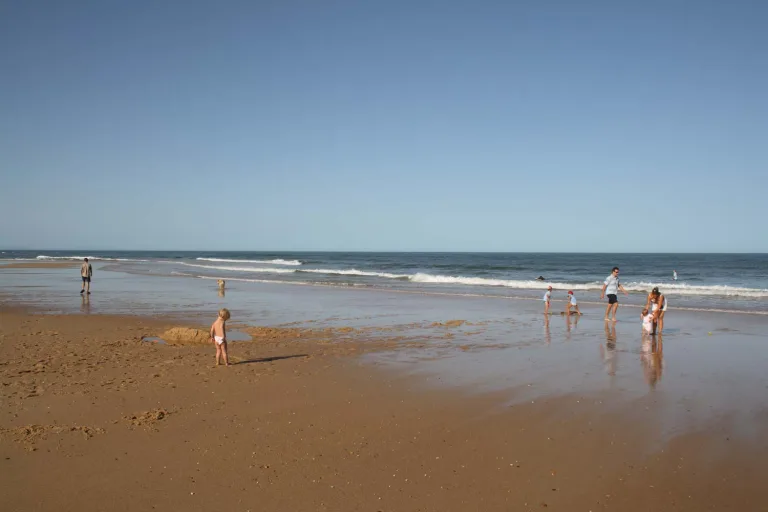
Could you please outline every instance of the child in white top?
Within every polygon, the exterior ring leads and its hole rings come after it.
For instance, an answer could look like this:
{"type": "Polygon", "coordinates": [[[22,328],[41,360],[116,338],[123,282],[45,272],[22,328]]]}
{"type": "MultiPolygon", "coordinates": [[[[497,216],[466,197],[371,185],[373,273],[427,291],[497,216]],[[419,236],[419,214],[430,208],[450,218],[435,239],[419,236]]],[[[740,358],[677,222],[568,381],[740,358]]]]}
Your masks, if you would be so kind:
{"type": "Polygon", "coordinates": [[[550,304],[551,298],[552,288],[553,287],[549,286],[543,298],[545,305],[544,313],[545,315],[549,313],[550,304]]]}
{"type": "Polygon", "coordinates": [[[649,312],[648,308],[644,308],[641,313],[642,324],[642,328],[645,334],[650,334],[653,332],[653,314],[649,312]]]}
{"type": "Polygon", "coordinates": [[[568,291],[569,298],[569,302],[567,304],[565,313],[568,317],[571,313],[571,308],[574,308],[576,313],[579,315],[583,315],[580,311],[573,291],[568,291]]]}

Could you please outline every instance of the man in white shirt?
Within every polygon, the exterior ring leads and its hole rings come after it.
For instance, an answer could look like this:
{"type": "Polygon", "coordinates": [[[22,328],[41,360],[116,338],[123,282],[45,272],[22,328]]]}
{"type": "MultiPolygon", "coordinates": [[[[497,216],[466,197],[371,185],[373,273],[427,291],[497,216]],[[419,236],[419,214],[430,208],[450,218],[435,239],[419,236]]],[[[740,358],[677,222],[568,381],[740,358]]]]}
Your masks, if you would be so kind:
{"type": "Polygon", "coordinates": [[[616,322],[616,313],[618,306],[618,292],[620,291],[627,295],[629,294],[620,283],[619,278],[619,267],[614,267],[611,274],[606,279],[602,288],[601,295],[601,301],[607,294],[608,300],[608,305],[605,314],[605,320],[608,321],[612,309],[612,320],[616,322]]]}

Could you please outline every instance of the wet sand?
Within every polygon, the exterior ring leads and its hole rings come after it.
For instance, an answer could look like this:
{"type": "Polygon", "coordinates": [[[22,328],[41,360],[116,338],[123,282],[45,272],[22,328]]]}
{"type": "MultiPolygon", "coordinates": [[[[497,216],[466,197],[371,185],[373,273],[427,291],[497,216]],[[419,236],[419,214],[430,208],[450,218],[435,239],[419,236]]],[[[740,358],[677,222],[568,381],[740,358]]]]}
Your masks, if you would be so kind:
{"type": "Polygon", "coordinates": [[[79,267],[82,262],[69,261],[64,262],[30,262],[8,263],[0,264],[0,269],[53,269],[64,268],[79,267]]]}
{"type": "MultiPolygon", "coordinates": [[[[214,367],[212,345],[157,345],[140,339],[159,335],[180,322],[168,316],[41,315],[6,307],[0,311],[0,462],[5,483],[0,487],[0,510],[200,510],[331,510],[432,510],[436,511],[581,510],[762,510],[768,502],[768,412],[750,401],[748,428],[725,413],[660,434],[654,394],[618,406],[610,390],[591,391],[571,382],[570,388],[531,397],[528,389],[566,371],[575,359],[528,360],[540,377],[522,376],[526,359],[509,369],[511,381],[502,390],[464,386],[444,370],[412,372],[415,353],[435,362],[455,360],[454,353],[496,358],[502,351],[481,336],[460,346],[432,337],[404,336],[398,330],[327,328],[312,330],[288,328],[247,329],[255,341],[231,343],[232,367],[214,367]],[[401,365],[393,364],[393,353],[405,357],[401,365]],[[447,386],[432,385],[440,377],[450,381],[447,386]]],[[[602,331],[588,331],[582,319],[584,342],[596,341],[594,349],[607,343],[602,331]]],[[[431,330],[478,330],[478,326],[452,323],[446,318],[431,330]]],[[[732,383],[723,379],[716,384],[730,390],[732,383]]]]}

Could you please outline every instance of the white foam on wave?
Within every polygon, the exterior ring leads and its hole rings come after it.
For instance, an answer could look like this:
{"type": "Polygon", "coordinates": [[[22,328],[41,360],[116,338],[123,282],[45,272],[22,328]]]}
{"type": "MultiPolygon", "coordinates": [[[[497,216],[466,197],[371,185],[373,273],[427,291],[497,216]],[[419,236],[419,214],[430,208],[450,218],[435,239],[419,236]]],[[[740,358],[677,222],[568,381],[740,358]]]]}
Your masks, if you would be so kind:
{"type": "Polygon", "coordinates": [[[199,261],[204,261],[228,263],[249,263],[268,264],[292,266],[298,266],[303,264],[301,261],[297,260],[271,259],[273,260],[255,260],[235,259],[209,258],[199,257],[195,259],[199,261]]]}
{"type": "Polygon", "coordinates": [[[764,289],[737,287],[725,285],[696,285],[642,282],[632,282],[624,286],[629,291],[643,291],[648,292],[653,288],[658,286],[661,292],[666,295],[700,295],[723,296],[736,296],[756,298],[768,297],[768,289],[764,289]]]}
{"type": "MultiPolygon", "coordinates": [[[[550,286],[554,289],[566,290],[597,291],[602,290],[603,282],[583,283],[552,283],[544,281],[528,280],[510,280],[474,277],[434,275],[419,273],[410,277],[409,281],[421,283],[452,284],[476,286],[499,286],[517,289],[526,289],[543,290],[550,286]]],[[[757,298],[768,297],[768,289],[745,288],[721,285],[702,285],[668,284],[661,285],[647,282],[631,282],[624,285],[626,291],[649,292],[654,286],[659,286],[662,292],[667,295],[725,296],[757,298]]]]}
{"type": "MultiPolygon", "coordinates": [[[[556,290],[572,290],[586,292],[596,292],[602,289],[603,283],[599,281],[588,283],[556,283],[543,281],[443,275],[422,273],[410,274],[399,274],[353,269],[288,269],[276,267],[251,267],[204,265],[182,263],[183,265],[213,270],[221,270],[233,272],[246,272],[288,274],[297,272],[330,275],[340,275],[405,280],[415,283],[457,285],[463,286],[502,287],[524,290],[544,290],[550,285],[556,290]]],[[[660,286],[665,295],[708,296],[756,298],[768,297],[768,290],[720,285],[655,284],[648,282],[631,282],[623,284],[628,292],[648,292],[655,286],[660,286]]]]}
{"type": "Polygon", "coordinates": [[[547,283],[547,282],[532,280],[511,280],[474,277],[436,275],[420,273],[412,275],[408,280],[419,283],[452,284],[476,286],[490,286],[505,287],[519,289],[545,289],[549,286],[553,286],[553,288],[558,288],[573,290],[588,290],[595,289],[595,285],[589,284],[547,283]]]}
{"type": "Polygon", "coordinates": [[[249,267],[225,266],[194,264],[181,262],[181,264],[186,266],[200,268],[215,270],[220,270],[238,272],[248,272],[271,273],[278,273],[282,274],[289,273],[293,273],[297,271],[296,269],[289,269],[270,267],[271,268],[249,267]]]}
{"type": "Polygon", "coordinates": [[[322,286],[322,283],[317,283],[302,281],[286,281],[278,280],[260,279],[238,278],[228,278],[205,276],[193,276],[200,279],[212,280],[225,279],[228,281],[260,283],[281,284],[299,285],[310,286],[322,286]]]}
{"type": "Polygon", "coordinates": [[[87,257],[90,261],[112,261],[135,262],[146,262],[150,260],[139,259],[121,258],[113,258],[94,256],[57,256],[37,255],[36,260],[46,261],[51,260],[76,260],[81,261],[87,257]]]}
{"type": "MultiPolygon", "coordinates": [[[[446,296],[471,297],[506,300],[539,301],[538,297],[499,295],[489,295],[481,293],[469,293],[443,292],[422,290],[389,289],[372,287],[368,290],[374,291],[431,296],[446,296]]],[[[209,280],[226,279],[231,281],[292,285],[314,286],[321,287],[334,287],[347,286],[349,284],[329,282],[318,282],[293,280],[287,281],[275,279],[259,279],[205,276],[179,273],[180,275],[209,280]]],[[[768,316],[768,311],[739,310],[735,309],[698,307],[674,306],[674,310],[682,310],[698,312],[714,312],[768,316]]],[[[605,302],[585,301],[581,300],[581,304],[603,305],[605,302]]],[[[621,307],[640,308],[644,305],[625,304],[621,307]]],[[[540,282],[535,282],[537,285],[541,286],[540,282]]]]}
{"type": "Polygon", "coordinates": [[[355,269],[299,269],[298,272],[314,273],[336,275],[349,275],[358,276],[379,277],[391,279],[401,279],[410,278],[411,276],[407,274],[395,274],[383,272],[362,271],[355,269]]]}

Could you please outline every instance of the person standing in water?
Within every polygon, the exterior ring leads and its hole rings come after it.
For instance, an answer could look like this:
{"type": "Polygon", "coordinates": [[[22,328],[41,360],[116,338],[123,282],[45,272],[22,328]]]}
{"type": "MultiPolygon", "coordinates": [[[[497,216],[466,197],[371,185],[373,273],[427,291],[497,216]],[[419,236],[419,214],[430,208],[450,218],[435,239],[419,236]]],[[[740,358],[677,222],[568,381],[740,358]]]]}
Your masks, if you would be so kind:
{"type": "Polygon", "coordinates": [[[545,294],[543,298],[544,303],[545,303],[544,313],[546,316],[549,312],[551,299],[552,287],[548,286],[547,292],[545,294]]]}
{"type": "Polygon", "coordinates": [[[602,288],[601,295],[601,301],[606,295],[608,299],[608,303],[605,314],[605,320],[608,321],[612,309],[612,320],[616,322],[616,314],[618,307],[618,292],[620,291],[627,295],[629,294],[620,283],[619,278],[619,267],[614,267],[611,274],[606,279],[602,288]]]}
{"type": "Polygon", "coordinates": [[[673,270],[673,280],[676,281],[678,280],[678,275],[676,271],[677,270],[673,270]]]}
{"type": "Polygon", "coordinates": [[[90,285],[92,274],[92,267],[89,262],[88,258],[85,258],[83,263],[81,266],[81,271],[82,285],[81,294],[87,292],[87,295],[90,295],[90,285]]]}

